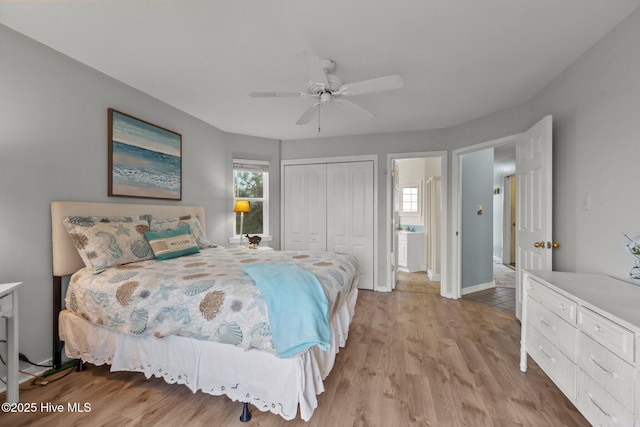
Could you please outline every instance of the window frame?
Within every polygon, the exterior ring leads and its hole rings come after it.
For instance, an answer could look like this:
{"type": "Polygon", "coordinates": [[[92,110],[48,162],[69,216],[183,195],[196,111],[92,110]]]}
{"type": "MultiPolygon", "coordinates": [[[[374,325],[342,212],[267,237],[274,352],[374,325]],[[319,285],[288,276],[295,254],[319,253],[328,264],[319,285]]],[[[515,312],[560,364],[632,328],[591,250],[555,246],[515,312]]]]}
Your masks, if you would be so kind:
{"type": "Polygon", "coordinates": [[[401,184],[400,189],[400,216],[422,216],[422,211],[421,207],[422,203],[422,182],[412,182],[410,183],[405,183],[401,184]],[[416,210],[406,211],[404,209],[404,190],[408,188],[416,188],[416,210]]]}
{"type": "MultiPolygon", "coordinates": [[[[247,200],[251,203],[256,202],[262,202],[263,206],[263,231],[260,235],[264,241],[272,240],[269,230],[269,173],[270,161],[254,160],[238,158],[233,158],[232,171],[232,193],[233,207],[237,199],[247,200]],[[235,170],[257,172],[263,172],[263,197],[259,198],[237,197],[235,193],[236,185],[236,179],[235,170]]],[[[232,212],[233,216],[231,238],[229,239],[230,243],[240,243],[240,235],[235,233],[238,227],[237,220],[238,217],[235,212],[232,212]]]]}

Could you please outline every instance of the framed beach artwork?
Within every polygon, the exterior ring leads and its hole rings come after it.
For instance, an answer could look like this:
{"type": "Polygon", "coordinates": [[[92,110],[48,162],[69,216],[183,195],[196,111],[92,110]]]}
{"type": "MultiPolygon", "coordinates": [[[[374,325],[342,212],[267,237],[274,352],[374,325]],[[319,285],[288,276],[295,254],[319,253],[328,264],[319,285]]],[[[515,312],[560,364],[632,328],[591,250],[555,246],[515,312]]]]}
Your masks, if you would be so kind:
{"type": "Polygon", "coordinates": [[[108,190],[109,196],[181,200],[181,180],[182,176],[181,159],[181,134],[160,127],[113,109],[108,109],[108,136],[109,154],[108,167],[109,171],[108,190]]]}

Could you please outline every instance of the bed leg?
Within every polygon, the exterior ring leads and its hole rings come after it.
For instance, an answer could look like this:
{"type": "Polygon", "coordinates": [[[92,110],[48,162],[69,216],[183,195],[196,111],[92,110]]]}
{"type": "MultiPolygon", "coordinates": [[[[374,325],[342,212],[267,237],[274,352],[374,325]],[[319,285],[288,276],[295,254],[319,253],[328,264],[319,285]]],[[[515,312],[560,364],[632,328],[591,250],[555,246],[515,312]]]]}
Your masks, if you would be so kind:
{"type": "Polygon", "coordinates": [[[76,361],[76,367],[75,371],[78,372],[84,371],[84,364],[81,358],[76,361]]]}
{"type": "Polygon", "coordinates": [[[243,408],[242,413],[240,419],[241,422],[247,422],[251,420],[251,414],[249,410],[248,404],[246,401],[243,405],[243,408]]]}
{"type": "Polygon", "coordinates": [[[53,352],[53,369],[59,369],[62,364],[62,343],[59,337],[58,324],[58,318],[59,314],[62,309],[62,276],[53,276],[53,301],[52,324],[53,352]]]}

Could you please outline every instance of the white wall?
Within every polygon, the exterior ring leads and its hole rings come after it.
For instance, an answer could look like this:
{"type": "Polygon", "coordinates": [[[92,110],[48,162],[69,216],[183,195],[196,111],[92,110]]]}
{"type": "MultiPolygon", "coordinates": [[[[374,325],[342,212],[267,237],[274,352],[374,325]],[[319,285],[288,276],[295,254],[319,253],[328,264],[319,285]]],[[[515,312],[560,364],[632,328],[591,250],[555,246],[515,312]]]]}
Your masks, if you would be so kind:
{"type": "MultiPolygon", "coordinates": [[[[313,157],[349,154],[378,154],[383,161],[388,153],[395,153],[437,150],[451,150],[493,140],[525,131],[547,114],[554,115],[554,238],[562,246],[554,252],[554,269],[562,271],[596,272],[624,279],[633,262],[623,251],[623,232],[640,230],[640,200],[637,196],[637,173],[640,156],[640,50],[636,47],[640,36],[640,9],[636,11],[588,51],[530,101],[447,129],[436,131],[422,131],[290,141],[282,141],[282,158],[313,157]],[[581,210],[581,196],[586,193],[591,194],[592,208],[589,212],[581,210]]],[[[379,185],[379,236],[384,239],[387,219],[385,162],[380,160],[378,173],[379,185]]],[[[379,278],[386,277],[384,241],[379,243],[379,278]]],[[[451,194],[449,189],[447,210],[451,212],[451,194]]],[[[452,247],[452,236],[448,234],[448,248],[452,247]]]]}
{"type": "MultiPolygon", "coordinates": [[[[0,206],[0,257],[1,261],[0,282],[24,281],[20,292],[20,351],[37,363],[51,357],[52,284],[50,206],[52,200],[110,201],[137,203],[179,203],[158,200],[107,198],[107,109],[111,107],[182,134],[183,199],[181,204],[203,205],[207,213],[207,232],[212,241],[222,243],[232,234],[232,174],[228,168],[235,153],[247,153],[272,161],[271,174],[277,178],[279,173],[279,141],[228,134],[56,52],[0,25],[0,206]]],[[[275,236],[279,236],[279,179],[275,179],[272,190],[276,201],[271,205],[272,227],[275,236]]],[[[0,323],[0,339],[4,339],[4,318],[0,323]]],[[[0,376],[4,376],[4,367],[0,367],[0,376]]],[[[7,354],[3,343],[0,352],[7,354]]]]}
{"type": "Polygon", "coordinates": [[[624,232],[640,230],[639,164],[640,155],[640,50],[637,45],[640,38],[640,10],[637,10],[573,64],[530,102],[532,114],[536,117],[554,114],[554,236],[561,246],[554,254],[554,267],[560,270],[601,273],[625,279],[633,261],[623,252],[624,232]],[[591,211],[581,210],[581,199],[586,192],[591,195],[591,211]]]}

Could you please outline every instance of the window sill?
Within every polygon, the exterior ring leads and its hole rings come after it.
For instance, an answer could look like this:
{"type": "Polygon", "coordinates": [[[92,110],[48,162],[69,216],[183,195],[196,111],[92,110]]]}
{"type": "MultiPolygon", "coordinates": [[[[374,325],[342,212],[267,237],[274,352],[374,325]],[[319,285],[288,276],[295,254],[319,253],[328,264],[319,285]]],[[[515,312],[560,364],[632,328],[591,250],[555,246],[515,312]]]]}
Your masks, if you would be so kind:
{"type": "MultiPolygon", "coordinates": [[[[269,242],[273,241],[273,239],[271,235],[260,235],[261,239],[262,238],[261,242],[269,242]]],[[[239,244],[240,242],[240,236],[235,236],[228,239],[228,242],[234,244],[239,244]]],[[[248,243],[248,239],[245,237],[243,237],[242,241],[248,243]]]]}

